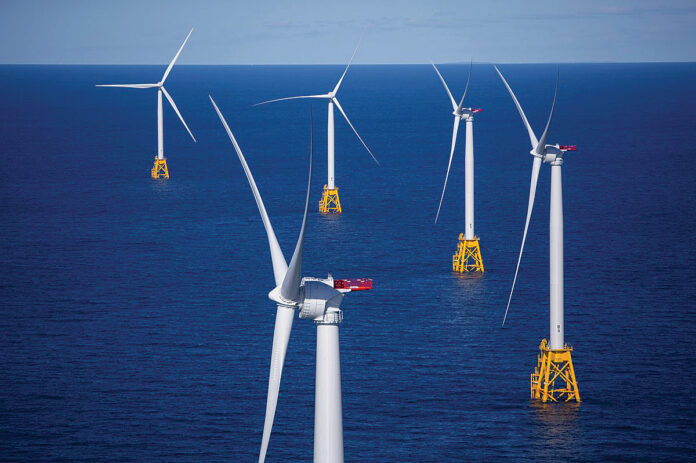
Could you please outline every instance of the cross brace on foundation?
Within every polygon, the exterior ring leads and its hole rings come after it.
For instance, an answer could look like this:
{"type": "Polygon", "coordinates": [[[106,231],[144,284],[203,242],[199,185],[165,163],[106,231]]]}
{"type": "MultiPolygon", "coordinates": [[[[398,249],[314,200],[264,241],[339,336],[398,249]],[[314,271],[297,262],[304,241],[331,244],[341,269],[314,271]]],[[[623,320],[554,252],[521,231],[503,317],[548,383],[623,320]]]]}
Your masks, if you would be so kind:
{"type": "Polygon", "coordinates": [[[460,273],[479,272],[484,273],[484,267],[482,261],[481,253],[479,245],[479,238],[475,237],[471,240],[467,240],[461,232],[459,236],[459,241],[456,253],[452,257],[452,270],[460,273]]]}
{"type": "Polygon", "coordinates": [[[156,157],[153,166],[151,170],[151,179],[169,179],[169,175],[167,165],[166,158],[160,159],[156,157]]]}
{"type": "Polygon", "coordinates": [[[566,344],[563,349],[557,350],[548,349],[547,340],[543,338],[539,347],[538,363],[530,377],[530,384],[531,398],[543,402],[567,402],[574,400],[579,403],[580,399],[579,391],[573,365],[571,353],[573,349],[566,344]]]}
{"type": "Polygon", "coordinates": [[[324,185],[322,197],[319,203],[319,213],[342,213],[340,201],[338,194],[338,188],[329,189],[326,184],[324,185]]]}

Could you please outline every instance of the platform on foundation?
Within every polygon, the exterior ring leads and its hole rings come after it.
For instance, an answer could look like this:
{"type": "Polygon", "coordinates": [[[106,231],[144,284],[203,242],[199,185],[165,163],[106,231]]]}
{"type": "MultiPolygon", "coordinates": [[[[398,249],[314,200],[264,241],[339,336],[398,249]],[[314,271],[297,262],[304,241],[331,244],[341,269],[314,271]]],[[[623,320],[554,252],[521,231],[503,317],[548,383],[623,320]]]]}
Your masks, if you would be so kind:
{"type": "Polygon", "coordinates": [[[338,188],[329,189],[326,184],[324,187],[322,197],[319,203],[319,213],[342,213],[338,192],[338,188]]]}
{"type": "Polygon", "coordinates": [[[530,384],[531,398],[543,402],[568,402],[574,400],[579,403],[580,397],[571,355],[572,347],[565,345],[563,349],[557,350],[548,349],[547,340],[543,339],[539,347],[538,363],[530,377],[530,384]]]}
{"type": "Polygon", "coordinates": [[[460,273],[479,272],[483,273],[484,271],[478,237],[475,237],[471,240],[465,239],[463,232],[459,236],[459,241],[456,253],[452,257],[452,270],[460,273]]]}
{"type": "Polygon", "coordinates": [[[166,158],[160,159],[156,157],[153,166],[151,170],[151,178],[156,179],[169,179],[169,175],[167,165],[166,158]]]}

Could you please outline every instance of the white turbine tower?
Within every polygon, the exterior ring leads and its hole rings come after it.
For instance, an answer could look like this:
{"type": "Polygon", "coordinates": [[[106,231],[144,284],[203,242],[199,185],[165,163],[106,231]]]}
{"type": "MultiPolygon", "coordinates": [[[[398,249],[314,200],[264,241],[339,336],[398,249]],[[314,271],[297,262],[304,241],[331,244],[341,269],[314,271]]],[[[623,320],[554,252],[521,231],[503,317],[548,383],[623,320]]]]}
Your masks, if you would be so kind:
{"type": "Polygon", "coordinates": [[[461,120],[466,121],[465,170],[465,233],[459,235],[458,248],[452,259],[453,271],[462,273],[476,271],[484,272],[478,237],[474,234],[474,160],[473,137],[473,126],[474,114],[481,112],[480,108],[463,107],[463,104],[468,90],[471,74],[471,64],[464,93],[458,105],[450,91],[443,77],[435,65],[431,63],[446,90],[452,104],[454,120],[451,149],[446,176],[435,220],[436,224],[438,219],[447,184],[456,143],[459,125],[461,120]]]}
{"type": "Polygon", "coordinates": [[[270,100],[258,103],[254,106],[281,101],[297,99],[322,99],[327,100],[328,104],[327,149],[327,156],[328,176],[327,183],[324,187],[321,199],[319,205],[319,211],[323,213],[341,213],[342,211],[334,176],[334,105],[336,106],[361,143],[371,156],[378,166],[379,162],[363,140],[349,119],[339,102],[336,95],[357,51],[360,44],[357,45],[347,66],[335,87],[329,93],[316,95],[298,96],[289,97],[270,100]]]}
{"type": "Polygon", "coordinates": [[[196,140],[179,111],[173,99],[164,87],[164,83],[168,76],[173,66],[188,40],[193,30],[192,28],[174,57],[166,69],[160,81],[156,83],[142,84],[107,84],[97,85],[97,87],[117,87],[141,89],[158,88],[157,99],[157,137],[158,147],[151,174],[152,179],[169,178],[169,174],[163,147],[163,119],[162,96],[164,94],[191,137],[196,143],[196,140]]]}
{"type": "Polygon", "coordinates": [[[533,161],[527,213],[520,252],[503,323],[505,322],[517,277],[532,212],[539,172],[542,163],[549,164],[551,169],[550,225],[549,232],[550,252],[549,256],[550,268],[550,341],[541,340],[538,364],[531,376],[531,394],[533,399],[538,399],[543,402],[563,400],[567,401],[574,400],[580,402],[579,392],[571,356],[572,348],[564,343],[564,335],[563,214],[561,168],[564,154],[568,151],[577,151],[576,145],[553,145],[546,142],[549,129],[555,106],[558,87],[558,74],[553,103],[545,129],[538,140],[535,135],[517,98],[498,68],[494,67],[511,96],[527,130],[531,144],[533,161]],[[563,384],[558,388],[554,387],[556,379],[563,384]]]}
{"type": "Polygon", "coordinates": [[[314,461],[318,463],[339,463],[344,461],[339,343],[338,327],[344,317],[340,307],[345,293],[355,290],[372,289],[372,281],[368,279],[348,280],[335,280],[330,275],[326,278],[300,277],[312,174],[312,151],[310,147],[310,166],[303,220],[299,237],[289,267],[279,245],[259,191],[241,150],[223,115],[211,96],[211,101],[236,151],[254,195],[268,238],[276,286],[269,294],[269,298],[277,304],[266,410],[259,461],[264,462],[269,442],[277,404],[281,377],[295,310],[299,309],[299,318],[313,320],[317,328],[314,441],[314,461]]]}

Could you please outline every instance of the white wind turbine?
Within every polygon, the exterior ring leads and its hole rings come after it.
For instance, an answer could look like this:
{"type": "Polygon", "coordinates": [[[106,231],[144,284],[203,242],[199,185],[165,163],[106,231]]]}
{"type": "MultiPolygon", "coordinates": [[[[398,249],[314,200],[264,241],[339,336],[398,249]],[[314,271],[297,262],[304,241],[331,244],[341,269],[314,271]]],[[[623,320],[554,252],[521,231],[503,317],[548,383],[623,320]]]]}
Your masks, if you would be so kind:
{"type": "Polygon", "coordinates": [[[564,154],[568,151],[577,151],[577,146],[571,145],[547,144],[547,137],[555,106],[558,87],[558,74],[557,76],[553,102],[547,123],[541,137],[537,139],[516,96],[498,68],[493,66],[510,94],[528,132],[533,160],[527,212],[521,247],[511,290],[503,321],[504,325],[507,316],[518,273],[534,203],[536,189],[539,172],[542,163],[549,164],[551,169],[550,221],[549,225],[550,301],[550,340],[548,344],[544,340],[540,346],[541,352],[536,372],[532,375],[532,397],[540,399],[545,402],[549,400],[555,401],[560,397],[565,396],[566,401],[573,399],[580,401],[577,383],[570,353],[572,349],[564,343],[564,278],[563,213],[561,169],[564,154]],[[553,383],[558,378],[565,380],[566,388],[554,390],[553,383]]]}
{"type": "Polygon", "coordinates": [[[188,40],[193,30],[192,28],[174,57],[166,69],[160,81],[156,83],[142,84],[105,84],[95,85],[98,87],[117,87],[141,89],[157,88],[157,124],[158,146],[157,153],[151,173],[152,178],[169,178],[169,174],[163,149],[163,121],[162,94],[164,94],[191,137],[196,143],[196,140],[179,111],[174,101],[165,88],[164,84],[173,66],[188,40]]]}
{"type": "Polygon", "coordinates": [[[329,275],[326,279],[307,277],[301,278],[301,270],[304,240],[307,219],[312,170],[312,151],[310,143],[310,166],[303,220],[300,232],[289,267],[279,245],[259,191],[239,145],[214,100],[209,97],[234,147],[250,185],[265,228],[269,244],[276,287],[269,294],[269,298],[277,304],[277,308],[272,349],[266,410],[259,461],[264,463],[277,405],[281,377],[295,310],[299,309],[299,318],[313,320],[317,328],[314,443],[314,461],[318,463],[330,463],[343,462],[343,430],[338,326],[344,318],[340,307],[345,293],[355,290],[371,289],[372,281],[368,279],[352,280],[335,280],[329,275]]]}
{"type": "Polygon", "coordinates": [[[336,95],[357,51],[360,44],[358,43],[345,70],[333,90],[325,94],[298,96],[288,97],[270,100],[258,103],[254,106],[281,101],[297,99],[322,99],[327,100],[328,104],[327,149],[327,158],[328,174],[327,183],[324,187],[322,198],[320,202],[320,212],[332,212],[341,213],[342,211],[338,194],[338,189],[335,185],[334,166],[334,105],[336,106],[361,143],[378,166],[379,162],[363,140],[349,119],[339,102],[336,95]]]}
{"type": "Polygon", "coordinates": [[[465,234],[461,236],[458,251],[453,262],[453,271],[484,271],[478,240],[474,232],[474,162],[473,129],[474,114],[481,112],[480,108],[463,107],[463,104],[469,87],[472,65],[470,64],[467,82],[463,96],[458,104],[453,97],[443,77],[435,65],[431,63],[446,90],[452,105],[454,120],[450,155],[444,184],[435,220],[437,224],[447,184],[456,143],[459,125],[461,120],[466,121],[465,170],[465,234]]]}

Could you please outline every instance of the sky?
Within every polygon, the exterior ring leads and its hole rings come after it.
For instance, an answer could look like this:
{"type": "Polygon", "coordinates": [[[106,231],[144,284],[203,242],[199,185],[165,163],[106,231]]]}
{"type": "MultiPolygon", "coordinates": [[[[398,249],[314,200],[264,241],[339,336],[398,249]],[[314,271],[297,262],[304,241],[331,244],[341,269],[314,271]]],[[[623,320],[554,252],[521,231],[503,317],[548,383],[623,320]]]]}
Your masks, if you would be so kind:
{"type": "Polygon", "coordinates": [[[170,60],[190,29],[196,28],[179,60],[179,64],[336,64],[345,63],[359,39],[363,39],[355,64],[384,64],[470,61],[506,63],[696,61],[696,0],[653,1],[641,0],[470,1],[464,0],[343,0],[248,1],[227,0],[124,0],[116,1],[94,0],[0,0],[0,64],[165,64],[170,60]]]}

